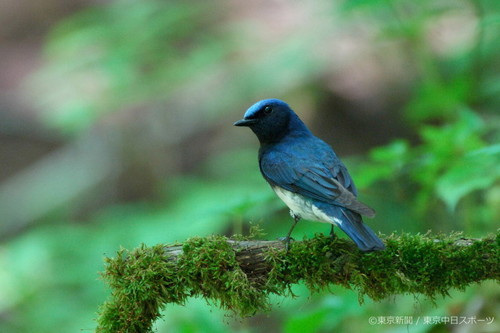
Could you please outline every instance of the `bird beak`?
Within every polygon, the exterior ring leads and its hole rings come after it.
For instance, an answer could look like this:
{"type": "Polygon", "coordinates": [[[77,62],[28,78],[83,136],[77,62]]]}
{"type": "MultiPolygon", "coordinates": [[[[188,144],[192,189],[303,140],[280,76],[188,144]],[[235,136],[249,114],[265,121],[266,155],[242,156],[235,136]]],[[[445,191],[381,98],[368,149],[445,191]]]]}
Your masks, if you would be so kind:
{"type": "Polygon", "coordinates": [[[251,126],[251,125],[256,123],[257,121],[257,119],[245,119],[245,118],[238,121],[233,124],[235,126],[251,126]]]}

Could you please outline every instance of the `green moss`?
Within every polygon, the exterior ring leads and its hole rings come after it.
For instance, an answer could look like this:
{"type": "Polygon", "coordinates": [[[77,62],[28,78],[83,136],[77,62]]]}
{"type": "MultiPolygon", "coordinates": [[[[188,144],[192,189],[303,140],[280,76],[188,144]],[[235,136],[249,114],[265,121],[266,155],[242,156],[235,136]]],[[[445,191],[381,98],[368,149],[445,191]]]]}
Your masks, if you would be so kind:
{"type": "Polygon", "coordinates": [[[178,265],[178,270],[182,272],[184,286],[190,290],[195,295],[204,297],[209,300],[216,300],[222,308],[230,309],[243,315],[250,315],[261,309],[267,308],[267,298],[256,286],[249,281],[246,274],[242,271],[236,259],[236,253],[223,236],[213,236],[206,238],[196,238],[188,240],[183,247],[183,254],[179,260],[178,265]]]}
{"type": "Polygon", "coordinates": [[[158,245],[150,248],[143,246],[129,253],[124,250],[119,251],[115,259],[106,259],[107,266],[103,277],[112,289],[111,299],[101,307],[97,332],[150,332],[154,321],[159,317],[160,310],[168,303],[184,304],[187,297],[200,296],[215,302],[221,307],[246,316],[268,308],[267,296],[258,286],[250,282],[238,264],[235,252],[223,236],[212,236],[205,238],[193,238],[185,242],[182,247],[183,253],[177,261],[165,260],[164,245],[158,245]]]}
{"type": "Polygon", "coordinates": [[[151,330],[152,323],[160,316],[160,311],[165,304],[173,302],[182,304],[190,294],[182,285],[182,279],[175,273],[177,268],[175,263],[164,260],[164,253],[163,246],[158,245],[153,247],[142,246],[130,253],[123,249],[119,251],[117,257],[113,259],[106,259],[107,267],[103,277],[112,289],[112,295],[111,300],[106,302],[101,309],[101,315],[99,319],[97,332],[147,332],[151,330]]]}
{"type": "Polygon", "coordinates": [[[268,295],[272,293],[283,295],[289,294],[291,285],[301,282],[305,283],[311,291],[318,291],[335,284],[358,291],[361,303],[366,296],[378,300],[397,294],[422,294],[432,299],[439,295],[447,295],[451,288],[462,290],[471,284],[488,279],[499,280],[499,258],[500,232],[496,236],[478,240],[466,246],[457,244],[458,235],[445,236],[415,235],[391,235],[385,239],[387,249],[383,252],[361,253],[351,241],[342,239],[332,240],[328,237],[317,235],[312,239],[292,243],[289,253],[276,249],[270,249],[265,257],[271,268],[265,282],[251,281],[237,263],[235,251],[223,236],[213,236],[205,238],[192,238],[182,245],[183,253],[174,260],[166,260],[164,246],[142,247],[132,251],[120,250],[116,258],[106,260],[106,270],[102,276],[112,289],[111,299],[101,307],[97,332],[150,332],[154,321],[160,316],[161,309],[168,303],[183,304],[188,297],[201,296],[221,307],[242,316],[247,316],[269,309],[268,295]]]}

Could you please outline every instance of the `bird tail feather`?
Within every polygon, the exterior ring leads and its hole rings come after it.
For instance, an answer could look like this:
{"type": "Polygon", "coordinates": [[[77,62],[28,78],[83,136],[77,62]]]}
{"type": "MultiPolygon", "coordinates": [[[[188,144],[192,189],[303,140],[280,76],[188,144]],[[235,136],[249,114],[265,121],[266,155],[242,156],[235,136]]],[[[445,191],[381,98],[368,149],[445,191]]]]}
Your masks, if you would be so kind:
{"type": "Polygon", "coordinates": [[[343,213],[334,215],[335,216],[340,216],[341,223],[334,223],[343,231],[348,235],[363,252],[377,251],[385,249],[385,245],[375,233],[364,223],[363,223],[361,215],[344,208],[336,207],[343,213]]]}

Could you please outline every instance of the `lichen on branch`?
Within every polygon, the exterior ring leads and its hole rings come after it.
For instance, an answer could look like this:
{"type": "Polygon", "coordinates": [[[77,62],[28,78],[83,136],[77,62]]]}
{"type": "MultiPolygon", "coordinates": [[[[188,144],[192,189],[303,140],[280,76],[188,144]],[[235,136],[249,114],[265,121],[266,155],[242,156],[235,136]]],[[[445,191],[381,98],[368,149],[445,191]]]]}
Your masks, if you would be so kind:
{"type": "Polygon", "coordinates": [[[303,283],[313,292],[322,290],[331,285],[340,285],[358,292],[361,303],[365,296],[377,301],[396,294],[422,294],[432,299],[439,295],[447,296],[450,289],[464,290],[469,285],[490,279],[499,281],[500,246],[500,231],[496,235],[480,239],[465,239],[456,234],[450,236],[412,235],[392,235],[385,238],[387,250],[369,253],[360,252],[351,241],[317,235],[311,239],[293,242],[287,254],[281,241],[232,240],[222,236],[211,236],[204,238],[191,238],[182,244],[143,246],[131,251],[121,249],[115,258],[106,258],[106,269],[102,276],[112,289],[112,296],[100,309],[97,332],[150,332],[154,321],[160,317],[160,311],[169,303],[184,304],[188,297],[201,296],[211,303],[242,316],[248,316],[270,309],[268,294],[289,295],[292,284],[303,283]]]}

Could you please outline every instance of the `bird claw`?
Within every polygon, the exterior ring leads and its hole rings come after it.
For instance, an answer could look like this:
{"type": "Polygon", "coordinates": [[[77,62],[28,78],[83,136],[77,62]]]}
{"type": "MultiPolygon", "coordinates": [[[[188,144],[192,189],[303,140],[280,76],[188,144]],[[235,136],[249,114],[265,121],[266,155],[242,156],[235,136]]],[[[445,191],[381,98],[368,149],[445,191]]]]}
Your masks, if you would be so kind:
{"type": "Polygon", "coordinates": [[[277,239],[283,242],[284,242],[286,252],[288,253],[289,252],[290,242],[290,241],[295,240],[291,237],[281,237],[277,239]]]}

